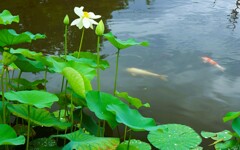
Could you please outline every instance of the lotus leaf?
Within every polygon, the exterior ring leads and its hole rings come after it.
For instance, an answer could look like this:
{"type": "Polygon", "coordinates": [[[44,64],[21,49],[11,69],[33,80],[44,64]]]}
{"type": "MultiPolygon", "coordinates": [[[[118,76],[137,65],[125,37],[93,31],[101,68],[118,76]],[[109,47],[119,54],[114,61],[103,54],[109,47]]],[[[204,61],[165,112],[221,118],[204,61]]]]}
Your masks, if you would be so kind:
{"type": "Polygon", "coordinates": [[[117,90],[115,94],[117,95],[115,96],[117,96],[124,99],[130,104],[137,108],[138,109],[143,106],[146,107],[150,107],[150,104],[148,103],[143,104],[141,100],[140,99],[129,96],[127,92],[123,92],[119,93],[117,90]]]}
{"type": "Polygon", "coordinates": [[[0,145],[21,145],[25,143],[25,139],[24,136],[20,135],[22,136],[17,137],[17,135],[13,128],[6,124],[0,124],[0,145]]]}
{"type": "Polygon", "coordinates": [[[87,91],[86,97],[87,105],[90,110],[95,113],[95,114],[99,119],[106,120],[109,124],[112,127],[110,128],[115,128],[117,125],[118,124],[116,120],[116,116],[111,112],[106,109],[108,105],[114,104],[119,105],[124,103],[119,100],[119,99],[115,97],[110,94],[104,93],[105,92],[93,91],[89,91],[88,93],[87,91]]]}
{"type": "Polygon", "coordinates": [[[71,141],[66,145],[64,146],[63,150],[75,149],[90,150],[115,150],[119,143],[119,139],[117,138],[98,137],[97,137],[85,133],[81,130],[79,130],[68,134],[58,135],[53,135],[50,137],[59,137],[67,139],[71,141]]]}
{"type": "Polygon", "coordinates": [[[104,34],[105,39],[106,37],[110,43],[115,47],[120,50],[133,46],[138,45],[144,46],[148,46],[148,42],[137,42],[133,39],[129,39],[125,41],[123,41],[119,39],[118,39],[110,32],[106,34],[104,34]]]}
{"type": "Polygon", "coordinates": [[[239,137],[240,135],[240,118],[235,118],[232,122],[232,128],[238,135],[239,137]]]}
{"type": "Polygon", "coordinates": [[[42,108],[46,107],[50,108],[52,106],[53,102],[58,101],[58,97],[56,95],[43,91],[34,90],[30,91],[20,91],[16,92],[14,91],[6,92],[4,96],[9,100],[14,101],[18,101],[18,102],[26,104],[36,106],[34,107],[42,108]]]}
{"type": "Polygon", "coordinates": [[[35,59],[37,57],[42,56],[42,53],[38,53],[34,51],[30,51],[29,49],[20,48],[16,49],[11,48],[10,51],[10,53],[15,54],[21,54],[26,57],[31,59],[35,59]]]}
{"type": "Polygon", "coordinates": [[[14,22],[18,23],[19,21],[19,16],[17,15],[18,16],[14,16],[7,10],[3,10],[2,14],[1,12],[0,15],[0,24],[7,25],[8,24],[12,24],[10,23],[14,22]]]}
{"type": "Polygon", "coordinates": [[[132,129],[132,130],[137,131],[148,131],[152,130],[156,128],[156,124],[154,120],[155,119],[150,118],[146,118],[141,115],[137,110],[132,109],[127,105],[123,103],[121,104],[108,104],[106,108],[107,110],[112,112],[116,115],[116,119],[118,123],[122,123],[126,125],[132,129]]]}
{"type": "Polygon", "coordinates": [[[46,79],[37,80],[33,81],[32,82],[27,80],[23,78],[15,78],[17,79],[12,79],[12,83],[11,81],[10,86],[11,88],[17,90],[15,91],[29,90],[33,90],[44,89],[43,84],[48,81],[44,80],[46,79]]]}
{"type": "Polygon", "coordinates": [[[59,121],[54,115],[47,111],[48,110],[38,108],[30,107],[30,118],[28,118],[28,106],[25,104],[8,104],[7,106],[10,112],[14,114],[14,115],[22,118],[28,120],[28,119],[33,123],[37,125],[49,127],[55,127],[61,129],[65,129],[71,126],[71,123],[63,122],[59,121]]]}
{"type": "Polygon", "coordinates": [[[123,142],[118,146],[116,150],[151,150],[151,146],[147,143],[143,142],[139,140],[131,139],[129,143],[129,141],[125,141],[123,142]]]}
{"type": "Polygon", "coordinates": [[[4,30],[0,30],[0,45],[1,47],[14,45],[22,43],[24,43],[28,42],[29,43],[33,41],[31,40],[43,39],[47,36],[39,34],[35,34],[35,35],[29,32],[25,32],[20,34],[18,34],[12,29],[2,29],[4,30]]]}
{"type": "Polygon", "coordinates": [[[224,142],[218,143],[214,146],[216,150],[238,150],[240,148],[236,140],[229,140],[224,142]]]}
{"type": "Polygon", "coordinates": [[[232,138],[231,132],[227,130],[224,130],[224,131],[213,133],[215,132],[210,132],[202,131],[201,134],[204,138],[210,138],[212,139],[220,142],[221,141],[226,141],[232,138]]]}
{"type": "Polygon", "coordinates": [[[193,149],[197,147],[201,142],[201,139],[199,135],[191,128],[187,126],[178,124],[164,124],[166,125],[161,125],[157,126],[162,130],[155,130],[150,132],[147,137],[151,144],[159,149],[164,150],[170,150],[168,149],[175,150],[182,150],[193,149]]]}
{"type": "Polygon", "coordinates": [[[223,121],[226,122],[230,120],[232,120],[240,116],[240,112],[229,112],[224,116],[223,121]]]}

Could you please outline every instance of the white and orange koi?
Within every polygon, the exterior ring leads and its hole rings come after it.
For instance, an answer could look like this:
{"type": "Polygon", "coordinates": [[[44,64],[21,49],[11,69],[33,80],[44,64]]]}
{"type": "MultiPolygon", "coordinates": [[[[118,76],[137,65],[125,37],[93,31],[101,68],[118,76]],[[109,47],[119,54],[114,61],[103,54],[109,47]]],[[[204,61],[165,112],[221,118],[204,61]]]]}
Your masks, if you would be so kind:
{"type": "Polygon", "coordinates": [[[204,63],[208,63],[214,66],[220,70],[223,71],[226,69],[220,65],[215,61],[212,59],[208,57],[204,56],[205,57],[201,57],[204,63]]]}

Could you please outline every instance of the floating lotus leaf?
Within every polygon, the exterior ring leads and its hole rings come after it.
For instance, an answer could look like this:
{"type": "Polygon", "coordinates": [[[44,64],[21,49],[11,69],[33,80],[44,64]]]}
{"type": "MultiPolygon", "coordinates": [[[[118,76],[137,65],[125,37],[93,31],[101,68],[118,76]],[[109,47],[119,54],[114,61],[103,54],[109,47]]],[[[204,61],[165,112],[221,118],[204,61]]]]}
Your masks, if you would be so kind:
{"type": "Polygon", "coordinates": [[[78,72],[74,69],[70,67],[65,67],[67,68],[64,68],[62,72],[64,76],[68,79],[68,82],[72,88],[74,92],[78,94],[80,96],[84,98],[85,98],[85,92],[91,90],[92,88],[89,80],[82,75],[82,74],[78,72]]]}
{"type": "Polygon", "coordinates": [[[37,72],[44,71],[45,69],[45,67],[42,62],[35,60],[31,60],[27,58],[20,54],[17,54],[18,57],[16,61],[14,62],[17,67],[23,72],[37,72]]]}
{"type": "Polygon", "coordinates": [[[14,22],[18,23],[19,21],[19,16],[17,15],[18,16],[14,16],[7,10],[3,10],[2,14],[1,12],[0,15],[0,24],[7,25],[8,24],[12,24],[10,23],[14,22]]]}
{"type": "Polygon", "coordinates": [[[29,43],[33,41],[31,40],[43,39],[47,36],[40,34],[35,34],[35,35],[29,32],[25,32],[20,34],[18,34],[12,29],[2,29],[4,30],[0,30],[0,45],[1,47],[14,45],[22,43],[24,43],[28,42],[29,43]]]}
{"type": "Polygon", "coordinates": [[[115,128],[117,125],[118,124],[116,120],[116,116],[111,112],[106,109],[108,105],[114,104],[119,105],[124,103],[119,100],[119,99],[115,97],[110,94],[105,93],[103,92],[93,91],[89,91],[88,93],[87,91],[86,97],[87,105],[90,110],[95,113],[95,114],[99,119],[106,120],[109,124],[112,127],[110,128],[115,128]]]}
{"type": "Polygon", "coordinates": [[[221,141],[226,141],[232,138],[231,132],[227,130],[224,130],[224,131],[213,133],[215,132],[210,132],[202,131],[201,134],[204,138],[210,138],[212,139],[220,142],[221,141]]]}
{"type": "Polygon", "coordinates": [[[130,142],[130,144],[128,140],[123,142],[118,146],[116,150],[151,150],[151,146],[147,143],[143,142],[139,140],[131,139],[130,142]]]}
{"type": "Polygon", "coordinates": [[[18,102],[26,104],[36,106],[34,107],[42,108],[46,107],[50,108],[54,102],[58,101],[58,97],[56,95],[43,91],[34,90],[30,91],[20,91],[16,92],[14,91],[6,92],[4,96],[6,97],[6,99],[13,101],[18,101],[18,102]]]}
{"type": "Polygon", "coordinates": [[[24,136],[20,135],[22,136],[17,137],[17,135],[13,128],[6,124],[0,124],[0,145],[21,145],[25,143],[25,139],[24,136]]]}
{"type": "Polygon", "coordinates": [[[148,42],[137,42],[133,39],[129,39],[125,41],[123,41],[119,39],[118,39],[110,32],[106,34],[104,34],[105,39],[106,37],[110,43],[115,47],[120,50],[133,46],[139,45],[144,46],[148,46],[148,42]]]}
{"type": "Polygon", "coordinates": [[[235,140],[229,140],[224,142],[218,143],[214,146],[216,150],[239,150],[240,147],[237,141],[235,140]]]}
{"type": "Polygon", "coordinates": [[[154,120],[155,119],[150,118],[146,118],[141,115],[137,110],[132,109],[127,105],[123,103],[121,104],[111,104],[107,105],[106,109],[109,111],[110,111],[116,115],[116,119],[118,123],[122,123],[131,128],[132,130],[137,131],[148,131],[152,130],[156,128],[156,124],[154,120]]]}
{"type": "Polygon", "coordinates": [[[235,118],[232,122],[232,128],[238,135],[239,137],[240,135],[240,118],[235,118]]]}
{"type": "Polygon", "coordinates": [[[21,54],[25,57],[32,59],[35,59],[37,57],[42,56],[42,53],[38,53],[34,51],[30,51],[29,49],[20,48],[16,49],[11,48],[10,51],[11,54],[21,54]]]}
{"type": "Polygon", "coordinates": [[[143,106],[146,107],[150,107],[150,104],[148,103],[143,104],[141,100],[140,99],[129,96],[127,92],[123,92],[119,93],[117,90],[115,94],[118,98],[119,97],[125,99],[128,103],[132,105],[138,109],[143,106]]]}
{"type": "Polygon", "coordinates": [[[163,125],[160,125],[158,126],[160,130],[151,131],[148,135],[148,137],[147,137],[151,144],[157,148],[163,150],[184,150],[193,149],[195,148],[201,143],[201,139],[199,135],[191,128],[187,126],[178,124],[167,124],[163,125]]]}
{"type": "Polygon", "coordinates": [[[115,150],[119,143],[119,139],[117,138],[98,137],[84,133],[80,130],[67,134],[59,135],[53,135],[50,137],[59,137],[68,139],[70,142],[68,144],[64,146],[63,150],[77,149],[80,150],[115,150]]]}
{"type": "MultiPolygon", "coordinates": [[[[71,126],[71,123],[63,122],[59,121],[54,115],[47,111],[48,110],[38,108],[30,107],[30,118],[29,120],[33,123],[37,125],[49,127],[55,127],[61,129],[65,129],[71,126]]],[[[20,117],[26,120],[28,120],[28,106],[25,104],[8,104],[7,107],[11,113],[13,113],[15,116],[20,117]]]]}

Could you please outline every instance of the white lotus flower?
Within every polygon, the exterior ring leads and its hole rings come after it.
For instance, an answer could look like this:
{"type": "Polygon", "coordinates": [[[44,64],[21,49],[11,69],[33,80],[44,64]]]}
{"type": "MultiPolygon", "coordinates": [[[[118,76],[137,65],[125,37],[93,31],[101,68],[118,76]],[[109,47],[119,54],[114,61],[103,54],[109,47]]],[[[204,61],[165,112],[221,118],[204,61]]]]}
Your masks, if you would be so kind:
{"type": "Polygon", "coordinates": [[[100,15],[96,15],[92,12],[89,12],[83,11],[84,7],[82,6],[80,7],[76,7],[75,6],[74,11],[80,18],[74,20],[71,24],[71,26],[77,25],[76,26],[80,29],[82,29],[84,26],[87,30],[90,26],[91,29],[93,29],[93,24],[97,25],[98,23],[93,19],[97,19],[101,17],[100,15]]]}

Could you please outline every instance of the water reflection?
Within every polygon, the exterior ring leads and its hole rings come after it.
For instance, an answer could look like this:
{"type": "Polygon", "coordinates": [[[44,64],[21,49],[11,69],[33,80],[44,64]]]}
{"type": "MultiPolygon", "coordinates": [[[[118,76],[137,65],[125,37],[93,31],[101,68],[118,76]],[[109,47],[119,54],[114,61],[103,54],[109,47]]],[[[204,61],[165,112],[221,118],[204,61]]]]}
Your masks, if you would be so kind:
{"type": "Polygon", "coordinates": [[[240,0],[237,0],[236,3],[236,7],[233,9],[232,10],[230,14],[229,16],[228,14],[229,18],[228,18],[230,23],[232,24],[227,27],[230,28],[233,30],[235,29],[237,24],[238,14],[239,12],[238,11],[240,4],[240,0]]]}

